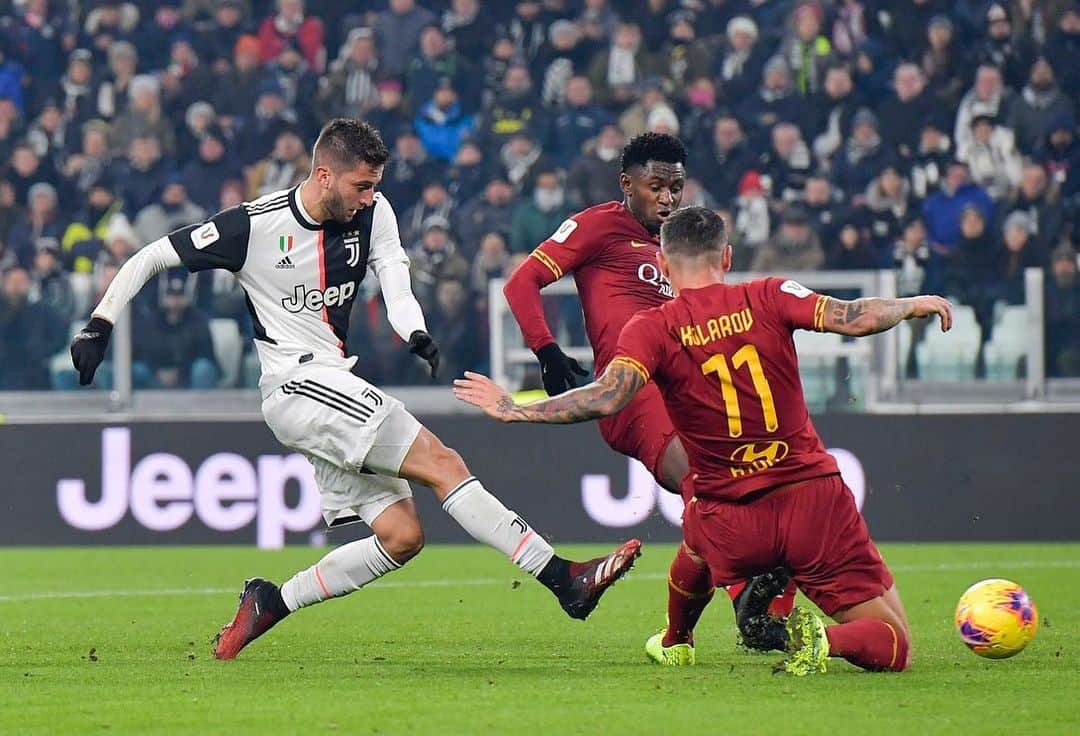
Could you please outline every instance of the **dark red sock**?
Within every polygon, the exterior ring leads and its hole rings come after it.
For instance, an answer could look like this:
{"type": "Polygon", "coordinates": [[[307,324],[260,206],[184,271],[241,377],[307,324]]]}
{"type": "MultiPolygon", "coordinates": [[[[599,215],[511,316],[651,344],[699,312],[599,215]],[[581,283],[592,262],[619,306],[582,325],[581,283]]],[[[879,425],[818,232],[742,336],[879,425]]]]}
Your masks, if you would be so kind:
{"type": "Polygon", "coordinates": [[[664,646],[693,642],[693,631],[703,611],[711,599],[714,591],[708,567],[693,560],[681,544],[670,566],[669,575],[668,626],[663,642],[664,646]]]}
{"type": "Polygon", "coordinates": [[[845,623],[828,626],[826,631],[830,647],[830,656],[842,657],[853,664],[868,670],[881,670],[902,671],[907,668],[910,644],[904,632],[881,620],[875,619],[862,619],[845,623]]]}
{"type": "Polygon", "coordinates": [[[797,591],[797,587],[794,580],[790,580],[782,594],[772,600],[768,608],[768,613],[773,616],[783,618],[789,615],[793,609],[797,591]]]}

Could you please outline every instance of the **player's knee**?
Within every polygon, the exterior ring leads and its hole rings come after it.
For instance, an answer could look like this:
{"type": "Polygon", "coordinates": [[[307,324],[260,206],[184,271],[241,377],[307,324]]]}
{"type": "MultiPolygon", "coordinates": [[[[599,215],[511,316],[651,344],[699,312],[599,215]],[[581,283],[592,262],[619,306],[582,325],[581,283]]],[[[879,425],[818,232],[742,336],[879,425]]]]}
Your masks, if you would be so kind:
{"type": "Polygon", "coordinates": [[[403,564],[420,553],[423,548],[425,541],[422,528],[418,522],[398,525],[393,529],[379,535],[379,541],[387,553],[399,564],[403,564]]]}
{"type": "Polygon", "coordinates": [[[440,477],[446,479],[452,483],[456,483],[468,476],[469,472],[463,459],[458,452],[440,442],[435,442],[431,448],[431,460],[434,464],[440,477]]]}

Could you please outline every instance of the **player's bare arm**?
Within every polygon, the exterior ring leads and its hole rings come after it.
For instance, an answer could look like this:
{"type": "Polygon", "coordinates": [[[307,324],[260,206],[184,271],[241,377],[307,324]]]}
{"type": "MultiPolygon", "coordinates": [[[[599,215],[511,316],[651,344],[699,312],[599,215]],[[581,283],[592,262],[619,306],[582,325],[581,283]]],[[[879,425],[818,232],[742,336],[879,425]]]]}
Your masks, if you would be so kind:
{"type": "Polygon", "coordinates": [[[506,422],[561,423],[577,423],[615,414],[625,406],[637,391],[646,384],[641,372],[626,364],[615,360],[599,379],[587,385],[548,399],[524,405],[517,404],[505,390],[486,376],[467,371],[464,378],[455,380],[453,391],[457,398],[480,408],[490,417],[506,422]]]}
{"type": "Polygon", "coordinates": [[[945,298],[930,295],[904,298],[862,298],[850,301],[828,297],[825,307],[824,331],[853,336],[863,336],[875,334],[888,330],[905,320],[916,318],[926,318],[936,314],[940,317],[942,331],[947,332],[952,326],[951,305],[945,298]]]}

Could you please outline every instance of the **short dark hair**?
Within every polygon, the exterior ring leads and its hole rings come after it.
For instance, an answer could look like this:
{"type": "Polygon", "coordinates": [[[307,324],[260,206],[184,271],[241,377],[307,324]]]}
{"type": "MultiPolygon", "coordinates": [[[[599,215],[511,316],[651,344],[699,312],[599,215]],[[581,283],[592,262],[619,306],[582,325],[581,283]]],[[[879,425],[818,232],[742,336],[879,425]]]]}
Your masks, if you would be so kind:
{"type": "Polygon", "coordinates": [[[314,158],[316,163],[328,165],[335,170],[353,167],[362,162],[374,167],[384,165],[389,159],[390,153],[379,132],[375,127],[364,121],[352,118],[336,118],[331,120],[322,128],[314,147],[314,158]]]}
{"type": "Polygon", "coordinates": [[[677,163],[685,165],[687,161],[687,151],[681,140],[673,135],[648,132],[634,138],[624,147],[621,157],[621,172],[626,173],[635,166],[645,166],[648,161],[657,161],[669,163],[677,163]]]}
{"type": "Polygon", "coordinates": [[[721,253],[728,243],[726,228],[723,219],[714,211],[705,207],[693,206],[676,210],[662,225],[660,235],[662,249],[665,255],[696,257],[703,255],[721,253]]]}

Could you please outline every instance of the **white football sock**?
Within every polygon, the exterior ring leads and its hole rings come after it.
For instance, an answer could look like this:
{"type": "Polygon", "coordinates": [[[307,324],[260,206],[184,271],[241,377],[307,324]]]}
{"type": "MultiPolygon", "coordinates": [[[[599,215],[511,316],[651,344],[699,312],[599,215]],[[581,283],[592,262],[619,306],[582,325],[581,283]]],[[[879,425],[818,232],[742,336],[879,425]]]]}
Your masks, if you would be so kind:
{"type": "Polygon", "coordinates": [[[443,509],[476,540],[484,543],[506,554],[518,566],[536,577],[554,555],[553,547],[514,512],[509,510],[495,497],[489,493],[475,477],[470,477],[457,486],[443,501],[443,509]]]}
{"type": "Polygon", "coordinates": [[[383,548],[375,535],[346,544],[331,551],[312,567],[297,573],[279,588],[283,599],[290,612],[331,598],[343,596],[361,588],[377,578],[401,567],[383,548]]]}

